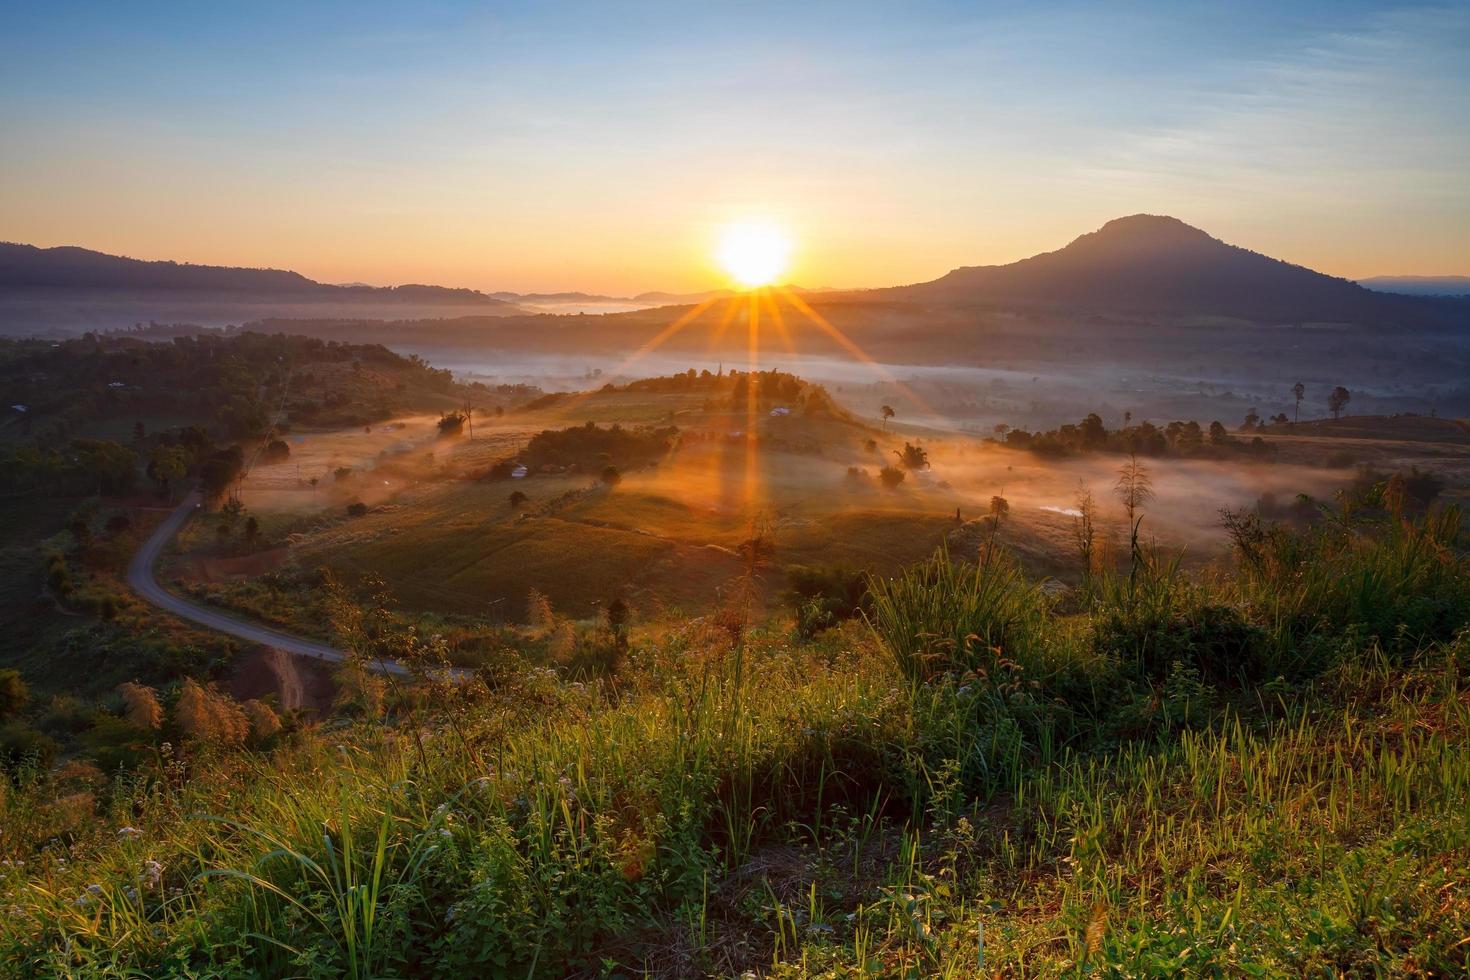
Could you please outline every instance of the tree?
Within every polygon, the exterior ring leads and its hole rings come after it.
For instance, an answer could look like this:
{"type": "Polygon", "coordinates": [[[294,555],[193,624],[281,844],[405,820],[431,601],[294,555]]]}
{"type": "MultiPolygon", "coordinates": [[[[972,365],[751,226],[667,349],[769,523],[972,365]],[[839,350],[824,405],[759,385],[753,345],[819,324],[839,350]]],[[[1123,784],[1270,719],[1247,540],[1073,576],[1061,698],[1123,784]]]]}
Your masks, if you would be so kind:
{"type": "Polygon", "coordinates": [[[1223,445],[1228,444],[1231,440],[1228,432],[1225,428],[1222,423],[1217,420],[1210,423],[1208,431],[1210,443],[1216,445],[1223,445]]]}
{"type": "Polygon", "coordinates": [[[257,519],[253,514],[246,518],[244,525],[244,536],[247,544],[253,546],[257,541],[259,534],[259,524],[257,519]]]}
{"type": "Polygon", "coordinates": [[[600,475],[600,481],[610,488],[619,484],[622,480],[622,475],[616,466],[608,465],[602,471],[600,475]]]}
{"type": "Polygon", "coordinates": [[[896,415],[895,410],[890,406],[885,404],[881,406],[881,414],[884,421],[884,427],[886,432],[888,421],[896,415]]]}
{"type": "Polygon", "coordinates": [[[895,450],[894,453],[901,465],[910,470],[920,470],[927,469],[930,465],[928,460],[927,451],[920,446],[906,442],[902,452],[895,450]]]}
{"type": "Polygon", "coordinates": [[[1338,419],[1342,411],[1350,401],[1351,395],[1347,388],[1338,385],[1331,392],[1328,399],[1328,406],[1333,415],[1333,419],[1338,419]]]}
{"type": "Polygon", "coordinates": [[[148,475],[158,484],[160,492],[172,498],[172,487],[175,481],[182,479],[187,473],[186,457],[182,447],[171,445],[158,445],[151,454],[147,469],[148,475]]]}
{"type": "Polygon", "coordinates": [[[1155,496],[1150,475],[1146,467],[1141,463],[1136,455],[1130,455],[1129,462],[1120,468],[1118,481],[1115,486],[1115,491],[1124,507],[1130,526],[1137,525],[1137,512],[1155,496]]]}
{"type": "Polygon", "coordinates": [[[1245,416],[1243,421],[1242,430],[1248,432],[1253,431],[1259,427],[1260,421],[1260,416],[1255,408],[1251,408],[1245,416]]]}
{"type": "Polygon", "coordinates": [[[226,528],[228,532],[232,533],[235,526],[244,515],[245,507],[239,498],[231,496],[219,509],[219,517],[220,525],[226,528]]]}
{"type": "Polygon", "coordinates": [[[900,485],[904,480],[906,476],[904,470],[895,467],[885,466],[880,470],[879,479],[885,487],[892,489],[900,485]]]}
{"type": "Polygon", "coordinates": [[[998,423],[992,427],[999,442],[1000,441],[1004,441],[1005,436],[1011,427],[1005,423],[998,423]]]}
{"type": "Polygon", "coordinates": [[[1300,405],[1304,398],[1306,389],[1303,383],[1299,382],[1294,385],[1292,390],[1295,401],[1295,415],[1293,422],[1299,421],[1300,405]]]}

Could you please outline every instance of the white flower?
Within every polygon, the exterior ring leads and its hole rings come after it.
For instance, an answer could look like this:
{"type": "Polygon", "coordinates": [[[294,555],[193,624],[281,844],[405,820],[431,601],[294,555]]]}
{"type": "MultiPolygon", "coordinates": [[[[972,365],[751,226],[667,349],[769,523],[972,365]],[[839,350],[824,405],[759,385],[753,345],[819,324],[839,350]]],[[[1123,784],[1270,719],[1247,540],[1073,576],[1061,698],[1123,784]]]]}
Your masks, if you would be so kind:
{"type": "Polygon", "coordinates": [[[129,826],[121,827],[117,832],[117,836],[124,839],[132,839],[143,836],[143,832],[136,828],[129,826]]]}

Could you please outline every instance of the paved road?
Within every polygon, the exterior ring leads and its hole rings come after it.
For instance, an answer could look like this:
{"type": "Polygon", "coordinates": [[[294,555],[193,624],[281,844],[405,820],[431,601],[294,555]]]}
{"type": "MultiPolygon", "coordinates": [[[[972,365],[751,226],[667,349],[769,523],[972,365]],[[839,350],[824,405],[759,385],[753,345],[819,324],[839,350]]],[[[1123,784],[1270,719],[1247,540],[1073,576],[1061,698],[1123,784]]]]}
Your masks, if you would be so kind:
{"type": "MultiPolygon", "coordinates": [[[[330,662],[341,662],[345,657],[344,652],[330,646],[239,619],[215,609],[195,603],[166,590],[155,580],[154,569],[163,550],[191,517],[200,503],[199,494],[191,493],[159,526],[133,557],[127,571],[127,582],[136,592],[155,605],[186,620],[250,642],[269,646],[297,655],[330,662]]],[[[395,661],[378,661],[368,665],[375,671],[407,676],[412,672],[395,661]]],[[[451,676],[458,676],[465,672],[450,670],[451,676]]]]}

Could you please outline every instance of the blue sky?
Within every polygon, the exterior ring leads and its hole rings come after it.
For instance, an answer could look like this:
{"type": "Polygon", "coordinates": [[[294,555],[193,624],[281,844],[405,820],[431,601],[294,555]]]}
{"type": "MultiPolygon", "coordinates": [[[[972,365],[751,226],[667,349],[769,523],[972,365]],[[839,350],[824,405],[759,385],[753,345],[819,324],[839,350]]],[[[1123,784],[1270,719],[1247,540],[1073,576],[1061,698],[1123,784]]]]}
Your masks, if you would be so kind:
{"type": "Polygon", "coordinates": [[[1227,240],[1342,275],[1470,273],[1470,4],[1394,5],[1346,2],[1294,4],[464,4],[10,4],[0,11],[0,239],[83,245],[140,257],[290,267],[326,281],[430,281],[483,288],[633,290],[701,288],[719,280],[708,259],[720,226],[754,216],[787,225],[797,245],[793,279],[810,284],[876,285],[930,278],[956,265],[1006,261],[1058,246],[1114,216],[1141,211],[1173,214],[1227,240]]]}

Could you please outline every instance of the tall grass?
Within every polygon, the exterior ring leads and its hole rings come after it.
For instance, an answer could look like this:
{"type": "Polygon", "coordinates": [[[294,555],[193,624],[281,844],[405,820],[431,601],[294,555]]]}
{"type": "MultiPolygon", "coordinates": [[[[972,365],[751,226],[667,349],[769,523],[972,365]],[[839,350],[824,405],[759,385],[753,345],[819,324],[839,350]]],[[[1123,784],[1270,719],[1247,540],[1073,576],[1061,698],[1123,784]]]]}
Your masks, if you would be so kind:
{"type": "Polygon", "coordinates": [[[977,565],[952,560],[944,547],[930,559],[909,567],[892,578],[871,577],[869,582],[872,610],[869,621],[885,649],[910,681],[923,681],[945,673],[961,673],[992,667],[999,657],[1029,664],[1042,652],[1048,602],[1038,585],[1027,580],[1017,562],[1006,553],[996,553],[989,562],[977,565]]]}
{"type": "Polygon", "coordinates": [[[1094,576],[1083,612],[1064,616],[1002,555],[980,567],[937,556],[890,580],[873,581],[870,619],[802,643],[771,623],[731,634],[695,620],[636,637],[616,684],[580,684],[531,668],[488,691],[464,692],[454,721],[323,724],[267,755],[195,751],[112,787],[108,814],[21,847],[11,828],[38,835],[74,796],[58,776],[35,773],[0,796],[0,850],[29,864],[0,869],[0,961],[18,975],[551,977],[573,975],[971,976],[989,974],[1218,975],[1465,974],[1470,959],[1470,645],[1463,565],[1447,522],[1272,543],[1265,564],[1229,584],[1191,582],[1173,561],[1148,556],[1131,578],[1094,576]],[[1310,681],[1279,680],[1265,664],[1316,644],[1335,653],[1302,666],[1310,681]],[[1195,700],[1185,724],[1168,714],[1179,696],[1195,700]],[[1244,670],[1246,645],[1263,662],[1244,670]]]}
{"type": "Polygon", "coordinates": [[[1426,643],[1448,640],[1470,617],[1470,568],[1460,551],[1461,513],[1458,507],[1447,507],[1414,520],[1392,519],[1380,524],[1331,523],[1302,533],[1269,528],[1244,546],[1240,571],[1241,590],[1253,616],[1270,633],[1274,672],[1291,675],[1318,671],[1330,665],[1337,652],[1333,639],[1349,632],[1354,638],[1376,638],[1393,654],[1407,653],[1426,643]]]}

